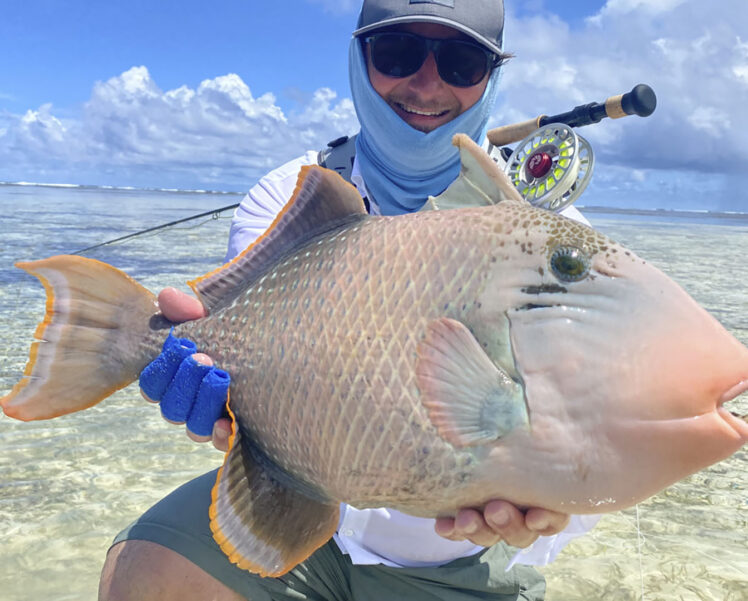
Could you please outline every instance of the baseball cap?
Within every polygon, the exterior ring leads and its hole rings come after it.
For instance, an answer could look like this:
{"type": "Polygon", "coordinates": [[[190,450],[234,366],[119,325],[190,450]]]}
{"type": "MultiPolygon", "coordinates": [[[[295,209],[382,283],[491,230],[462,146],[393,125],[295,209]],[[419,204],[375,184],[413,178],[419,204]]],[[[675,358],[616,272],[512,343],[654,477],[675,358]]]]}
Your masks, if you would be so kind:
{"type": "Polygon", "coordinates": [[[352,33],[355,37],[386,26],[411,22],[430,22],[449,26],[466,34],[499,55],[502,51],[503,39],[504,11],[503,0],[364,0],[356,30],[352,33]]]}

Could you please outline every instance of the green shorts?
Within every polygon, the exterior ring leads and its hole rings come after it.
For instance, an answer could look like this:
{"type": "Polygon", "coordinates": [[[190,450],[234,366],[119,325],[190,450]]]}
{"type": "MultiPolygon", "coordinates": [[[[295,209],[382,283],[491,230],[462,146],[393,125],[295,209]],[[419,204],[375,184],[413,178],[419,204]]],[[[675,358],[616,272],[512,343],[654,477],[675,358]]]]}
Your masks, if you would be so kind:
{"type": "Polygon", "coordinates": [[[214,541],[209,526],[208,511],[216,470],[186,483],[158,503],[116,537],[115,543],[127,540],[145,540],[159,544],[180,554],[235,591],[253,601],[284,601],[308,599],[318,601],[435,601],[439,600],[464,601],[477,599],[503,601],[540,601],[544,598],[545,584],[543,577],[533,568],[517,565],[507,572],[505,568],[513,551],[501,543],[474,556],[459,559],[442,566],[427,568],[396,568],[380,565],[353,565],[332,540],[284,576],[277,578],[262,578],[232,565],[214,541]]]}

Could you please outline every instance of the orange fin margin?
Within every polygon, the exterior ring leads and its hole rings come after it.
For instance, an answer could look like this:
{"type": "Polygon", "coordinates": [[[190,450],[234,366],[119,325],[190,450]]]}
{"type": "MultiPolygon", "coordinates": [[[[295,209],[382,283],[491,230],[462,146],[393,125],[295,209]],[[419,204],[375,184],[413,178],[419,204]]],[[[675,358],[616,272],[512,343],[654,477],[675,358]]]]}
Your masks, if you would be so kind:
{"type": "Polygon", "coordinates": [[[210,526],[215,540],[230,561],[239,567],[264,577],[278,577],[292,569],[329,540],[336,530],[339,519],[339,503],[330,501],[326,502],[312,499],[281,483],[265,470],[242,445],[242,435],[238,429],[235,414],[228,408],[233,423],[228,450],[211,493],[210,526]]]}
{"type": "MultiPolygon", "coordinates": [[[[41,280],[47,295],[45,316],[36,329],[23,377],[0,402],[6,415],[24,421],[51,418],[90,407],[136,379],[142,368],[151,359],[142,339],[149,330],[149,319],[157,310],[155,297],[126,274],[105,263],[82,257],[65,255],[16,265],[41,280]]],[[[159,351],[154,340],[155,355],[159,351]]]]}
{"type": "Polygon", "coordinates": [[[294,193],[269,227],[256,241],[231,261],[212,271],[188,283],[209,312],[225,307],[255,280],[285,256],[311,239],[357,219],[364,219],[367,215],[362,198],[353,186],[345,181],[335,172],[315,165],[302,167],[294,193]]]}

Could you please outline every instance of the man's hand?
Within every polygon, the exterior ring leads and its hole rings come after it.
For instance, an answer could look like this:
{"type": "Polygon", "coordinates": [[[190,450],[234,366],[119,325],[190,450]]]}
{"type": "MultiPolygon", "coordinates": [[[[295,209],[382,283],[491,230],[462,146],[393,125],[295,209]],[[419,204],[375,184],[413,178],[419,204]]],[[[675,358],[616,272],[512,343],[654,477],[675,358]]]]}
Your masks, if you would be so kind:
{"type": "MultiPolygon", "coordinates": [[[[163,315],[170,321],[179,323],[205,317],[206,313],[204,307],[197,298],[173,288],[165,288],[158,296],[158,304],[163,315]]],[[[193,441],[202,442],[212,441],[215,448],[224,452],[228,450],[231,427],[231,421],[227,418],[220,418],[213,424],[212,436],[202,436],[194,433],[187,429],[186,433],[193,441]]],[[[214,365],[211,358],[203,353],[196,353],[191,356],[197,363],[208,366],[214,365]]],[[[157,402],[147,396],[141,389],[141,393],[148,402],[157,402]]]]}
{"type": "Polygon", "coordinates": [[[502,540],[513,547],[529,547],[540,536],[550,536],[563,530],[569,523],[570,515],[532,507],[524,513],[507,501],[495,500],[488,503],[483,512],[473,509],[461,509],[455,518],[437,518],[435,527],[436,533],[450,540],[458,541],[467,539],[477,545],[489,547],[502,540]]]}

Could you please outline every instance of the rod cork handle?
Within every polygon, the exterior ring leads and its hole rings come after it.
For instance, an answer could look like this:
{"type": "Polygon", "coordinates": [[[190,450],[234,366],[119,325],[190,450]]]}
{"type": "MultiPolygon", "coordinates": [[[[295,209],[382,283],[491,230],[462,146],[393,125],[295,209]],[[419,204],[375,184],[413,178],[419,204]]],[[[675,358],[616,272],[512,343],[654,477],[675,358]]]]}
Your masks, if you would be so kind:
{"type": "Polygon", "coordinates": [[[523,122],[498,127],[490,130],[486,134],[490,143],[494,146],[499,147],[522,140],[540,127],[540,121],[546,115],[541,115],[537,117],[523,122]]]}
{"type": "Polygon", "coordinates": [[[604,103],[606,115],[610,118],[615,119],[624,117],[630,115],[637,115],[641,117],[646,117],[652,114],[656,107],[656,97],[652,88],[645,84],[637,84],[630,92],[623,94],[609,97],[604,103]]]}

